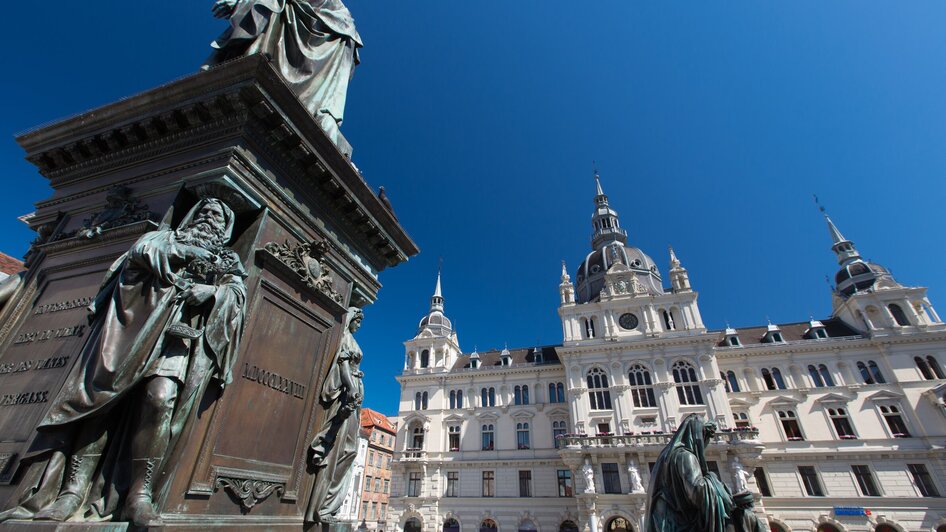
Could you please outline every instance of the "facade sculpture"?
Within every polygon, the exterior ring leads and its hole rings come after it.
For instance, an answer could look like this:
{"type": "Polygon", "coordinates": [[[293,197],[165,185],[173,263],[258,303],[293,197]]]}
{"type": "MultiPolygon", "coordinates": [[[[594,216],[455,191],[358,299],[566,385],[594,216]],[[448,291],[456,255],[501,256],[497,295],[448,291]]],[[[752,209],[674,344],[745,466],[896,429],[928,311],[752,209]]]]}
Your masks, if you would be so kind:
{"type": "Polygon", "coordinates": [[[310,462],[316,471],[316,479],[306,513],[306,521],[327,524],[337,522],[336,516],[343,503],[353,477],[353,465],[358,453],[358,442],[360,427],[361,406],[364,391],[362,382],[363,372],[359,369],[363,354],[353,335],[361,325],[364,313],[356,307],[351,307],[346,317],[344,333],[320,394],[320,404],[325,412],[324,421],[310,447],[310,462]]]}
{"type": "Polygon", "coordinates": [[[247,274],[236,252],[226,246],[233,235],[235,214],[223,201],[211,198],[199,201],[185,216],[176,229],[162,228],[145,234],[111,266],[90,308],[91,329],[77,362],[36,433],[28,458],[32,462],[21,483],[19,506],[0,514],[0,521],[11,518],[60,521],[122,518],[142,527],[160,523],[151,501],[165,461],[211,380],[221,388],[231,381],[231,367],[242,332],[246,292],[243,281],[247,274]]]}
{"type": "Polygon", "coordinates": [[[691,414],[686,418],[656,461],[648,490],[649,499],[646,532],[723,532],[734,529],[738,532],[763,532],[765,528],[752,511],[752,495],[747,492],[733,494],[714,472],[710,471],[706,460],[705,451],[717,429],[713,422],[705,422],[698,414],[691,414]]]}
{"type": "Polygon", "coordinates": [[[357,49],[363,46],[350,12],[340,0],[217,0],[213,7],[214,16],[229,19],[230,27],[212,43],[214,51],[203,67],[208,68],[234,58],[259,53],[267,55],[290,87],[333,142],[338,143],[338,126],[342,123],[349,81],[359,60],[357,49]]]}

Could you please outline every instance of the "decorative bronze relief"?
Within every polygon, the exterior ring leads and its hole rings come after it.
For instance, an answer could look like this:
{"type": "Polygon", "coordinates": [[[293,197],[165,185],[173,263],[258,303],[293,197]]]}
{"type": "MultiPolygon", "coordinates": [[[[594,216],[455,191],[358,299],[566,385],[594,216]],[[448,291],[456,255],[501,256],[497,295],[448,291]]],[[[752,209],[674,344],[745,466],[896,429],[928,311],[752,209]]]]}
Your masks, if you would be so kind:
{"type": "Polygon", "coordinates": [[[337,303],[341,304],[344,298],[335,290],[334,275],[325,264],[324,258],[329,249],[327,242],[323,241],[314,241],[310,243],[303,243],[294,246],[288,242],[281,244],[270,242],[265,244],[263,249],[296,274],[309,287],[318,291],[337,303]]]}
{"type": "Polygon", "coordinates": [[[94,238],[100,235],[105,230],[147,220],[153,219],[156,215],[150,211],[147,204],[143,204],[140,200],[131,196],[131,189],[125,186],[119,185],[109,190],[106,199],[106,207],[85,220],[80,228],[68,232],[64,232],[57,236],[57,240],[74,237],[89,238],[94,238]]]}
{"type": "Polygon", "coordinates": [[[216,482],[216,488],[223,487],[241,502],[244,512],[248,512],[251,509],[259,502],[265,499],[270,495],[275,492],[279,498],[284,492],[285,488],[284,484],[280,483],[261,480],[236,478],[230,477],[217,477],[216,482]]]}

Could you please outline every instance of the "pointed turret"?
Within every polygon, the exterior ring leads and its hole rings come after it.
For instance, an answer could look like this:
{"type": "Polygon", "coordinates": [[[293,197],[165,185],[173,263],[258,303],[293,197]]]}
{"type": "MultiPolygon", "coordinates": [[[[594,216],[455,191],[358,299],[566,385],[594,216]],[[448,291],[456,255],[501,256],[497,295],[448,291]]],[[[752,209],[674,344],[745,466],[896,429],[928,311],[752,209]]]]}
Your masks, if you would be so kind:
{"type": "Polygon", "coordinates": [[[571,279],[567,271],[564,259],[562,262],[562,267],[560,289],[560,303],[563,305],[575,303],[574,292],[574,286],[571,282],[571,279]]]}
{"type": "Polygon", "coordinates": [[[427,315],[419,322],[418,331],[419,332],[426,328],[430,329],[435,335],[442,336],[449,336],[452,332],[452,323],[444,314],[444,299],[442,295],[441,280],[441,275],[439,269],[433,295],[430,300],[430,308],[427,315]]]}
{"type": "Polygon", "coordinates": [[[862,259],[852,241],[845,238],[825,211],[821,206],[821,211],[824,217],[828,227],[829,233],[832,239],[832,249],[837,255],[838,264],[844,265],[845,263],[862,259]]]}
{"type": "Polygon", "coordinates": [[[687,270],[683,268],[672,247],[669,247],[670,263],[670,270],[669,270],[672,289],[674,293],[683,292],[688,292],[692,290],[690,284],[687,270]]]}
{"type": "Polygon", "coordinates": [[[443,301],[441,285],[441,274],[439,270],[438,271],[437,278],[434,293],[431,299],[431,311],[436,310],[443,311],[443,301]]]}
{"type": "Polygon", "coordinates": [[[596,193],[594,201],[596,207],[592,219],[594,230],[591,244],[593,250],[599,249],[605,245],[612,242],[619,242],[626,245],[627,239],[627,234],[625,230],[620,227],[618,213],[609,206],[607,195],[604,194],[599,175],[595,171],[596,193]]]}

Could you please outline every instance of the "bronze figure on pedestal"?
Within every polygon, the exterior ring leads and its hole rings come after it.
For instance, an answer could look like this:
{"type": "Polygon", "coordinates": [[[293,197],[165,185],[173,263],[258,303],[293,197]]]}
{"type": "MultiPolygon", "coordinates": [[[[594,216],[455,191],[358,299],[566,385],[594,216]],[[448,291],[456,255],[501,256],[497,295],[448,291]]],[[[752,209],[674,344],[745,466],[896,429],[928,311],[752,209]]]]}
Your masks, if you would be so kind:
{"type": "Polygon", "coordinates": [[[164,228],[144,234],[109,270],[90,308],[91,329],[76,365],[39,427],[26,460],[31,463],[23,478],[18,506],[0,514],[0,521],[13,518],[56,521],[122,519],[143,526],[160,523],[152,501],[163,466],[209,382],[214,379],[221,388],[231,381],[231,367],[242,333],[246,291],[243,280],[247,275],[238,255],[226,245],[234,234],[235,214],[223,201],[211,198],[199,201],[175,229],[164,228]]]}

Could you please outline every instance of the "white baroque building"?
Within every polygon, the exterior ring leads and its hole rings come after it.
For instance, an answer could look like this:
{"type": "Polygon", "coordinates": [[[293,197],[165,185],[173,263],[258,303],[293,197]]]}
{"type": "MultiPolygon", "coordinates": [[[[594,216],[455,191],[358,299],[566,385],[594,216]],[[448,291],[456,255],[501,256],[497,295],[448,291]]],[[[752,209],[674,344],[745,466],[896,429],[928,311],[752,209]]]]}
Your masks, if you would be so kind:
{"type": "Polygon", "coordinates": [[[650,467],[683,416],[697,412],[715,421],[721,430],[707,454],[710,465],[735,491],[750,490],[757,499],[756,508],[775,532],[946,531],[946,373],[946,329],[921,287],[902,287],[884,267],[863,260],[853,245],[825,215],[839,265],[831,316],[821,320],[719,331],[706,330],[687,271],[670,249],[669,288],[653,259],[631,245],[596,176],[593,246],[572,280],[563,266],[560,288],[561,345],[463,354],[451,321],[445,316],[439,275],[429,311],[406,346],[400,405],[388,531],[401,531],[642,531],[650,467]]]}

